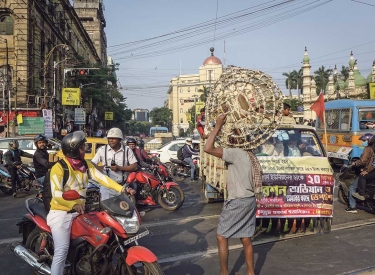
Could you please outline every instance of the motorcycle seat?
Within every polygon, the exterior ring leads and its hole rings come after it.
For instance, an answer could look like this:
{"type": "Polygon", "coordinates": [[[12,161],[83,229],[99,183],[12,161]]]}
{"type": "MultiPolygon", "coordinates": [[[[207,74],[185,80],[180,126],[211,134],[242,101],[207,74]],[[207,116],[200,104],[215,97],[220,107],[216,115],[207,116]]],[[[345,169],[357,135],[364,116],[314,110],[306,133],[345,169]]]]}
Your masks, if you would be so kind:
{"type": "Polygon", "coordinates": [[[45,208],[43,203],[33,203],[35,204],[31,204],[29,208],[34,214],[39,216],[45,220],[46,220],[48,213],[46,209],[45,208]]]}
{"type": "Polygon", "coordinates": [[[181,160],[175,159],[170,159],[171,162],[177,164],[187,166],[188,166],[190,165],[186,162],[181,160]]]}

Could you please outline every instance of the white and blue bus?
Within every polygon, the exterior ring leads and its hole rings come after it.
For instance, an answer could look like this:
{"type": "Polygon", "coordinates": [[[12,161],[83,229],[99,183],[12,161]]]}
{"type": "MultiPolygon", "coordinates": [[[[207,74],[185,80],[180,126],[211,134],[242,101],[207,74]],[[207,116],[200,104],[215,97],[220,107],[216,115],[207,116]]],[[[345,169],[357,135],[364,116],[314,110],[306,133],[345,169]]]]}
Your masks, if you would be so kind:
{"type": "Polygon", "coordinates": [[[167,127],[155,126],[156,127],[152,127],[150,128],[150,132],[149,136],[151,137],[154,137],[155,133],[168,133],[169,131],[167,127]]]}

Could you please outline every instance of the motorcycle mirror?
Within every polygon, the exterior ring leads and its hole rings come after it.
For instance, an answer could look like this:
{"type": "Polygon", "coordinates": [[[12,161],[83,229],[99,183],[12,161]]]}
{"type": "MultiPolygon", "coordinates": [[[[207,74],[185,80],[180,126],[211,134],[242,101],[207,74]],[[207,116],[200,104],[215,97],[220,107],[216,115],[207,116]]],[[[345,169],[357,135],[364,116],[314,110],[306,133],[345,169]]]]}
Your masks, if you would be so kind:
{"type": "Polygon", "coordinates": [[[65,191],[62,195],[63,199],[66,200],[70,201],[75,200],[82,198],[83,198],[77,191],[73,190],[68,190],[70,191],[65,191]]]}

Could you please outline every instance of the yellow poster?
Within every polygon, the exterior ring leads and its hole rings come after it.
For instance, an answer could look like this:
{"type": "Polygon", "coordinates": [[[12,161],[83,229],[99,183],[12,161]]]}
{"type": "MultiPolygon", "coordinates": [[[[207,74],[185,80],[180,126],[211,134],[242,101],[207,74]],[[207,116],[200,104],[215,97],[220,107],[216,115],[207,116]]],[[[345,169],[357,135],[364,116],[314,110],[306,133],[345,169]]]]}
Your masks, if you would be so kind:
{"type": "Polygon", "coordinates": [[[186,119],[189,123],[191,120],[191,113],[186,113],[186,119]]]}
{"type": "Polygon", "coordinates": [[[22,124],[23,123],[23,119],[22,114],[18,114],[17,117],[17,124],[22,124]]]}
{"type": "Polygon", "coordinates": [[[370,99],[375,99],[375,82],[371,82],[373,83],[369,83],[369,95],[370,99]]]}
{"type": "Polygon", "coordinates": [[[63,88],[62,91],[62,105],[71,105],[76,106],[80,105],[81,93],[80,88],[63,88]]]}
{"type": "Polygon", "coordinates": [[[196,114],[200,114],[200,110],[205,107],[205,102],[196,102],[195,106],[196,108],[196,114]]]}

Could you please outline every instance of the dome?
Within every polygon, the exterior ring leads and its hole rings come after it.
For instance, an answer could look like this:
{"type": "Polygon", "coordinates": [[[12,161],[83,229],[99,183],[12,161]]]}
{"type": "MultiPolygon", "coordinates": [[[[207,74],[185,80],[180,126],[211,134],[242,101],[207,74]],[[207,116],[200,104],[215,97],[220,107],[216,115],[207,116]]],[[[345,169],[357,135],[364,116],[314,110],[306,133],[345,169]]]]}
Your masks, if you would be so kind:
{"type": "Polygon", "coordinates": [[[339,90],[345,90],[347,88],[347,84],[344,80],[339,77],[338,78],[336,84],[339,88],[339,90]]]}
{"type": "Polygon", "coordinates": [[[354,81],[356,87],[365,86],[367,84],[367,80],[361,75],[357,67],[358,66],[355,66],[353,71],[354,81]]]}
{"type": "Polygon", "coordinates": [[[221,65],[222,63],[220,59],[215,56],[211,56],[207,58],[206,58],[203,63],[203,65],[221,65]]]}
{"type": "Polygon", "coordinates": [[[354,67],[355,63],[354,56],[353,58],[353,54],[351,51],[349,63],[349,67],[354,67]]]}
{"type": "Polygon", "coordinates": [[[308,57],[307,47],[305,47],[305,53],[304,54],[303,63],[308,63],[310,60],[309,55],[308,57]]]}
{"type": "Polygon", "coordinates": [[[222,65],[222,63],[220,59],[214,56],[214,49],[212,46],[210,49],[211,52],[211,56],[210,56],[204,60],[203,65],[222,65]]]}

